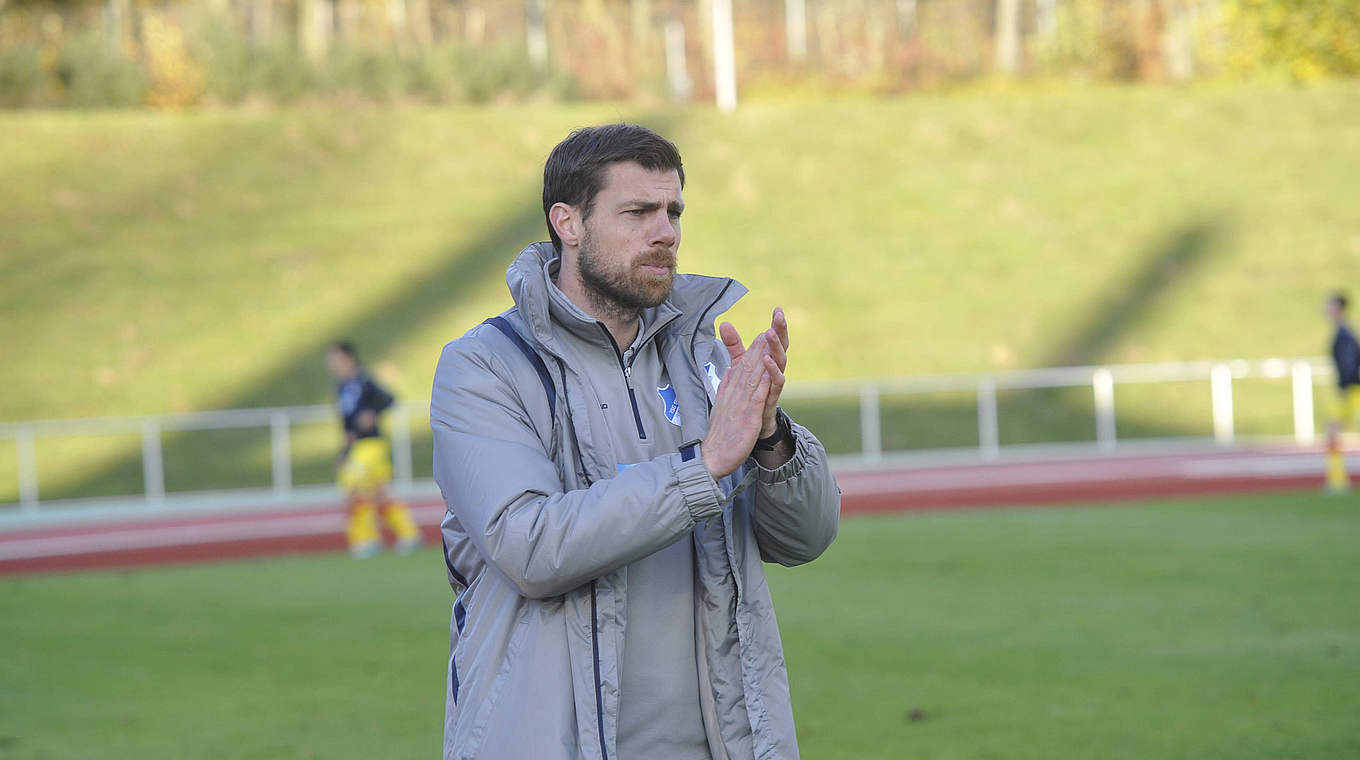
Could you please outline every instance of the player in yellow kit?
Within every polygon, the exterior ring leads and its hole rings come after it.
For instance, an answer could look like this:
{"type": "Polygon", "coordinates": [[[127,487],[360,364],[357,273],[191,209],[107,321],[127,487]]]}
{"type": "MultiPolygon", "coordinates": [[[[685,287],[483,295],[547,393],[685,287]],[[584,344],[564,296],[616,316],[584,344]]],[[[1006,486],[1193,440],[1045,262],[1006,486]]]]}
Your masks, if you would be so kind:
{"type": "Polygon", "coordinates": [[[360,364],[355,347],[346,340],[331,345],[327,353],[327,365],[337,384],[337,405],[342,421],[345,443],[338,460],[338,481],[348,495],[349,513],[346,533],[350,552],[356,558],[369,557],[383,549],[383,540],[378,518],[380,508],[385,522],[395,537],[394,549],[400,553],[409,553],[421,544],[421,535],[407,505],[391,497],[388,489],[392,475],[390,445],[382,436],[378,425],[380,415],[394,403],[393,396],[371,379],[360,364]]]}
{"type": "Polygon", "coordinates": [[[1360,408],[1360,345],[1347,322],[1347,297],[1339,292],[1330,296],[1326,304],[1326,313],[1336,327],[1331,348],[1337,379],[1337,394],[1328,423],[1326,482],[1328,491],[1335,493],[1344,493],[1350,490],[1350,478],[1346,467],[1345,456],[1340,445],[1340,434],[1343,428],[1355,426],[1360,408]]]}

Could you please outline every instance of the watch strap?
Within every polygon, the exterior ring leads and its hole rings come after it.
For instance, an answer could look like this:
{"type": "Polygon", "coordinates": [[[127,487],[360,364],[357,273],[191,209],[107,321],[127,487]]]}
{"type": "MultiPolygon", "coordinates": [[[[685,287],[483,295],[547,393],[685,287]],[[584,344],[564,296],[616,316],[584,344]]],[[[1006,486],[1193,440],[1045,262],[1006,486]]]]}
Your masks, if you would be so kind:
{"type": "Polygon", "coordinates": [[[776,429],[774,433],[767,437],[759,439],[755,442],[754,451],[773,451],[780,443],[790,439],[792,435],[791,424],[789,419],[782,409],[777,407],[776,414],[776,429]]]}

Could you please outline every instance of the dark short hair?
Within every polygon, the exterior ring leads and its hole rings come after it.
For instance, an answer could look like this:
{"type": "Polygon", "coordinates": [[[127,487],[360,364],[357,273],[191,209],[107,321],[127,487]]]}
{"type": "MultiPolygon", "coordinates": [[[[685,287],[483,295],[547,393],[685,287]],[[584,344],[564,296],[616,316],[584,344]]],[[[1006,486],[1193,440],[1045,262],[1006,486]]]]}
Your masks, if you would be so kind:
{"type": "Polygon", "coordinates": [[[1343,292],[1337,291],[1330,296],[1330,301],[1343,311],[1348,307],[1348,298],[1343,292]]]}
{"type": "Polygon", "coordinates": [[[617,123],[576,129],[554,147],[545,163],[543,185],[543,208],[550,238],[557,250],[561,251],[561,241],[547,214],[554,204],[561,202],[581,209],[583,216],[588,217],[592,211],[595,198],[603,186],[605,172],[610,164],[632,161],[651,171],[676,170],[683,189],[685,178],[680,153],[674,144],[654,131],[641,125],[617,123]]]}
{"type": "Polygon", "coordinates": [[[357,349],[353,342],[343,339],[332,342],[329,346],[329,350],[338,352],[347,356],[351,359],[357,362],[358,358],[357,349]]]}

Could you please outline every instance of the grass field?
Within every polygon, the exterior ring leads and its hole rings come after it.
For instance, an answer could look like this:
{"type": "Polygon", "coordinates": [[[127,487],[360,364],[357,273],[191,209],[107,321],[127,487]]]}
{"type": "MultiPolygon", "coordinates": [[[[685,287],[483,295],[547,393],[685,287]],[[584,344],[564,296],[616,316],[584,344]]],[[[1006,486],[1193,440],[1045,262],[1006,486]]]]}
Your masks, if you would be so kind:
{"type": "MultiPolygon", "coordinates": [[[[812,759],[949,758],[1326,759],[1360,757],[1360,509],[1355,500],[1293,495],[1153,503],[1133,506],[976,511],[849,519],[829,554],[806,568],[769,570],[789,662],[803,755],[812,759]]],[[[383,557],[364,564],[329,556],[0,581],[0,759],[73,758],[428,758],[438,753],[449,596],[436,551],[405,558],[383,557]]]]}
{"type": "MultiPolygon", "coordinates": [[[[0,420],[139,413],[319,402],[328,397],[319,351],[337,335],[357,338],[377,372],[406,399],[424,398],[440,345],[509,302],[501,278],[511,255],[544,233],[536,199],[543,156],[572,126],[622,118],[643,120],[677,139],[689,174],[683,268],[737,276],[754,290],[732,317],[749,332],[776,302],[787,305],[797,345],[791,380],[1107,362],[1315,354],[1326,344],[1317,304],[1324,290],[1360,280],[1360,207],[1352,201],[1360,165],[1360,82],[1303,87],[1083,87],[873,99],[753,101],[732,117],[697,108],[637,113],[627,105],[156,112],[5,112],[0,120],[0,353],[23,358],[7,366],[0,420]]],[[[140,487],[139,441],[132,435],[39,441],[40,490],[47,498],[135,493],[140,487]]],[[[217,432],[166,440],[170,490],[254,483],[268,476],[267,431],[217,432]]],[[[1094,435],[1088,393],[1018,392],[1001,400],[1003,442],[1089,439],[1094,435]]],[[[1209,434],[1208,389],[1197,385],[1130,389],[1119,393],[1120,435],[1209,434]]],[[[887,444],[929,448],[976,441],[971,398],[884,399],[887,444]]],[[[1239,431],[1288,432],[1288,381],[1238,387],[1239,431]]],[[[336,435],[329,429],[298,436],[299,481],[327,477],[336,435]]],[[[854,414],[836,402],[804,410],[829,440],[855,442],[854,414]]],[[[17,495],[12,443],[0,440],[0,504],[17,495]]]]}

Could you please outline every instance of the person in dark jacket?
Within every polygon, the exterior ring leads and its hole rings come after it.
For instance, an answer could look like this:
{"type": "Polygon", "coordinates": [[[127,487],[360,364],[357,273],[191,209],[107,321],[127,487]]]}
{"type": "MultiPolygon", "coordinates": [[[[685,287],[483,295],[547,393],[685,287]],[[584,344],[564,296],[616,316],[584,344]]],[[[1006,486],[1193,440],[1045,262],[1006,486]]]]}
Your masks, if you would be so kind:
{"type": "Polygon", "coordinates": [[[336,403],[341,420],[344,442],[337,460],[338,481],[346,492],[349,511],[346,534],[350,553],[356,558],[366,558],[382,550],[383,542],[378,520],[379,508],[395,538],[394,549],[400,553],[409,553],[420,546],[421,536],[407,505],[391,496],[389,491],[392,474],[390,445],[382,436],[379,426],[380,415],[394,404],[394,397],[371,378],[359,362],[356,348],[348,341],[336,341],[327,350],[327,366],[336,381],[336,403]]]}
{"type": "Polygon", "coordinates": [[[1344,428],[1354,426],[1360,406],[1360,346],[1347,321],[1348,298],[1338,291],[1326,299],[1325,312],[1335,328],[1330,351],[1336,371],[1337,393],[1328,424],[1326,483],[1329,492],[1344,493],[1350,490],[1350,479],[1340,441],[1340,434],[1344,428]]]}

